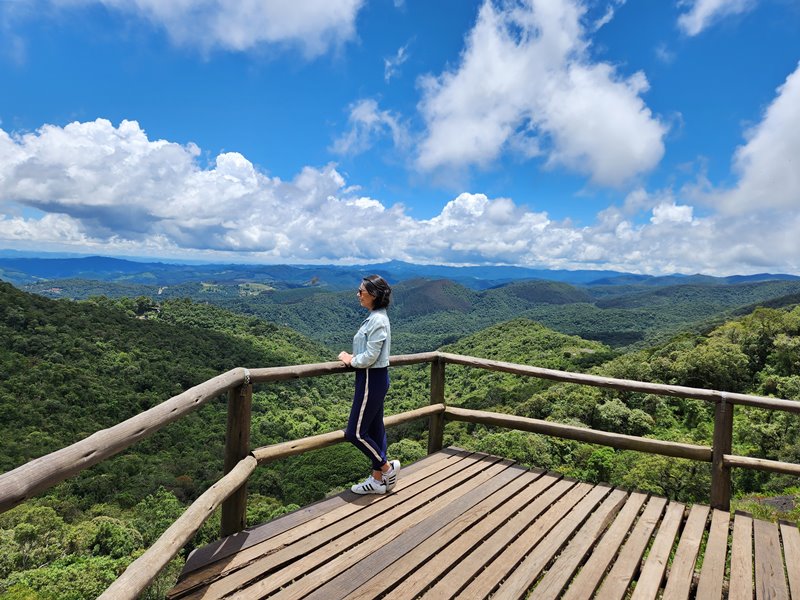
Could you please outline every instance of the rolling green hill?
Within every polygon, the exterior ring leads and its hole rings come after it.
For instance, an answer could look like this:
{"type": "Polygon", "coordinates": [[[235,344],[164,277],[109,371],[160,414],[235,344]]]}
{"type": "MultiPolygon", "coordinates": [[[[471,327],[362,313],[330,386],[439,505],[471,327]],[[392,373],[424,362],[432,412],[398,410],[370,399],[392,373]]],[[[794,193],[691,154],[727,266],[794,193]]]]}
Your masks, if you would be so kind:
{"type": "MultiPolygon", "coordinates": [[[[532,319],[563,333],[599,341],[618,349],[634,349],[661,342],[682,331],[705,330],[742,310],[800,293],[800,280],[749,281],[730,283],[712,278],[707,283],[649,285],[641,283],[577,286],[559,282],[540,280],[517,281],[485,290],[470,289],[450,280],[411,279],[395,284],[391,311],[394,351],[404,353],[431,350],[492,325],[519,317],[532,319]]],[[[215,304],[241,314],[256,316],[291,328],[332,348],[346,348],[350,343],[353,325],[364,315],[351,290],[338,292],[316,287],[274,288],[253,282],[223,283],[191,282],[165,287],[69,280],[34,284],[26,288],[49,297],[85,298],[98,295],[113,297],[145,296],[157,301],[184,297],[215,304]]]]}
{"type": "MultiPolygon", "coordinates": [[[[22,292],[7,284],[0,284],[0,412],[0,468],[4,471],[123,420],[213,376],[237,366],[264,366],[318,361],[328,356],[328,350],[292,331],[261,320],[234,315],[217,308],[178,300],[160,305],[159,309],[145,303],[143,308],[134,303],[54,301],[22,292]]],[[[183,428],[202,428],[204,436],[212,435],[199,412],[183,423],[171,426],[152,441],[143,442],[145,450],[176,443],[190,434],[183,428]]],[[[164,477],[186,475],[199,480],[207,467],[188,465],[189,473],[167,463],[151,466],[164,477]]],[[[221,430],[216,423],[213,435],[220,435],[221,430]]],[[[219,444],[213,444],[214,453],[218,455],[219,444]]],[[[219,414],[219,406],[208,411],[219,414]]]]}
{"type": "MultiPolygon", "coordinates": [[[[280,307],[286,317],[313,329],[326,320],[341,322],[335,335],[349,336],[362,317],[352,292],[320,294],[304,290],[283,291],[282,303],[268,304],[274,292],[259,293],[260,304],[238,299],[240,312],[186,299],[96,298],[86,301],[52,300],[0,283],[0,467],[3,471],[120,421],[222,371],[238,366],[264,366],[329,360],[336,351],[286,327],[255,317],[266,306],[280,307]]],[[[401,338],[410,323],[439,324],[428,336],[457,336],[447,351],[512,362],[633,379],[773,395],[800,401],[800,308],[762,309],[636,352],[623,353],[604,343],[557,331],[526,315],[559,308],[564,329],[596,316],[605,330],[623,332],[627,316],[650,314],[655,329],[677,300],[698,303],[705,290],[673,295],[658,308],[599,308],[586,299],[587,290],[545,282],[522,283],[479,292],[445,281],[414,280],[397,286],[396,322],[401,338]],[[508,312],[518,316],[465,335],[458,334],[508,312]]],[[[180,514],[182,507],[221,475],[225,405],[216,401],[122,453],[0,517],[0,594],[12,598],[91,598],[180,514]]],[[[700,402],[610,391],[447,366],[447,403],[689,443],[710,444],[711,408],[700,402]]],[[[449,423],[444,442],[496,454],[584,479],[646,490],[686,502],[707,501],[710,477],[707,465],[460,423],[449,423]]],[[[342,428],[349,410],[352,377],[338,376],[258,386],[253,397],[252,444],[258,446],[342,428]]],[[[259,522],[346,486],[364,474],[363,457],[346,443],[258,469],[249,482],[249,522],[259,522]]],[[[744,409],[736,411],[734,453],[800,463],[800,420],[798,416],[744,409]]],[[[390,414],[427,404],[428,370],[422,366],[394,370],[386,410],[390,414]]],[[[770,493],[797,494],[798,478],[737,470],[734,478],[737,494],[770,493]]],[[[407,463],[425,453],[425,425],[414,423],[390,431],[390,452],[407,463]]],[[[184,560],[180,556],[144,597],[161,598],[184,560]]],[[[217,524],[213,518],[192,544],[215,538],[217,524]]],[[[731,304],[760,294],[757,287],[729,296],[731,304]]]]}

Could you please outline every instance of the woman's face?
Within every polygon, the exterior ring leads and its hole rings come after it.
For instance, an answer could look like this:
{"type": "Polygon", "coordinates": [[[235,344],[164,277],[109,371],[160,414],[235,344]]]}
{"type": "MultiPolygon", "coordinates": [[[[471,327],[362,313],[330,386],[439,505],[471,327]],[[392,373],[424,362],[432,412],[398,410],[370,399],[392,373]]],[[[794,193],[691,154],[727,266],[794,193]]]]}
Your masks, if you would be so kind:
{"type": "Polygon", "coordinates": [[[362,284],[357,292],[361,306],[370,310],[372,310],[374,304],[375,298],[371,296],[362,284]]]}

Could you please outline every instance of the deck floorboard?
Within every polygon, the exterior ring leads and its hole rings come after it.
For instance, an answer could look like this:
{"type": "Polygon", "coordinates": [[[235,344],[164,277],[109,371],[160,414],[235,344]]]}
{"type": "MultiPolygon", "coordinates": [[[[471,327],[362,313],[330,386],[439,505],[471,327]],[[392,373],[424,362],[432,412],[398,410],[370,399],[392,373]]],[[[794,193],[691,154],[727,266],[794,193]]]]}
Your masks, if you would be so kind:
{"type": "Polygon", "coordinates": [[[195,551],[189,558],[177,585],[167,594],[171,600],[233,598],[242,600],[307,598],[324,600],[389,598],[393,600],[506,598],[565,599],[603,598],[723,598],[800,598],[800,531],[792,522],[770,523],[737,513],[736,518],[702,505],[686,506],[644,493],[574,481],[558,474],[525,468],[505,459],[449,447],[402,469],[396,490],[383,496],[360,496],[347,491],[195,551]]]}

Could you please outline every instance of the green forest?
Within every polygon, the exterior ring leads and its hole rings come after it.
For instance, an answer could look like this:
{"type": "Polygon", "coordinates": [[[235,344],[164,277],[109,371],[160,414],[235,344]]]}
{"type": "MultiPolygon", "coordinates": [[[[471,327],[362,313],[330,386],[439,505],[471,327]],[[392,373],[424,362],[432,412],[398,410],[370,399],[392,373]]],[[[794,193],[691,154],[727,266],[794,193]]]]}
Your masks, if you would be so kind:
{"type": "MultiPolygon", "coordinates": [[[[761,305],[785,306],[800,303],[800,280],[776,280],[723,283],[695,278],[683,283],[654,284],[618,282],[575,285],[557,281],[537,280],[517,281],[482,290],[474,290],[451,280],[422,278],[399,281],[394,287],[396,300],[392,313],[394,350],[398,353],[424,352],[451,343],[492,325],[519,317],[527,317],[560,332],[602,342],[616,349],[629,350],[644,348],[663,342],[685,329],[705,330],[731,316],[746,313],[761,305]]],[[[99,296],[114,298],[149,298],[154,302],[187,298],[284,325],[331,348],[350,344],[352,324],[359,319],[359,305],[353,302],[353,292],[308,286],[286,288],[273,281],[186,281],[173,285],[151,285],[77,279],[43,281],[26,285],[25,290],[53,298],[86,299],[99,296]]]]}
{"type": "MultiPolygon", "coordinates": [[[[330,361],[344,347],[363,316],[352,293],[319,295],[296,290],[296,303],[276,303],[266,294],[220,300],[180,297],[88,295],[82,300],[53,300],[0,283],[0,469],[2,473],[128,418],[234,366],[259,367],[330,361]]],[[[479,293],[450,283],[416,281],[397,286],[397,305],[390,310],[398,343],[394,353],[436,349],[478,357],[642,381],[709,388],[800,400],[800,307],[787,299],[766,303],[793,291],[778,283],[770,290],[732,286],[714,293],[690,286],[679,290],[594,291],[592,296],[564,284],[515,285],[479,293]],[[638,344],[619,344],[627,330],[638,344]]],[[[191,502],[221,476],[226,407],[222,397],[118,455],[0,516],[0,599],[79,599],[95,597],[159,536],[191,502]]],[[[448,404],[543,419],[633,435],[710,445],[713,407],[700,401],[612,391],[488,372],[447,365],[445,394],[448,404]]],[[[444,444],[493,453],[584,480],[634,488],[690,503],[707,502],[711,470],[704,464],[462,423],[447,424],[444,444]]],[[[346,422],[353,382],[352,374],[254,386],[251,444],[261,446],[342,428],[346,422]]],[[[346,488],[365,474],[364,458],[346,443],[258,468],[249,481],[248,523],[256,524],[346,488]]],[[[737,407],[733,453],[800,463],[800,418],[790,414],[737,407]]],[[[734,469],[735,506],[768,518],[800,519],[800,483],[797,478],[734,469]],[[792,498],[789,511],[775,512],[764,498],[792,498]]],[[[392,369],[387,415],[426,405],[428,401],[429,369],[419,366],[392,369]]],[[[390,454],[407,464],[426,454],[426,423],[418,422],[389,430],[390,454]]],[[[160,599],[173,584],[190,549],[217,539],[219,516],[213,517],[144,595],[160,599]]]]}

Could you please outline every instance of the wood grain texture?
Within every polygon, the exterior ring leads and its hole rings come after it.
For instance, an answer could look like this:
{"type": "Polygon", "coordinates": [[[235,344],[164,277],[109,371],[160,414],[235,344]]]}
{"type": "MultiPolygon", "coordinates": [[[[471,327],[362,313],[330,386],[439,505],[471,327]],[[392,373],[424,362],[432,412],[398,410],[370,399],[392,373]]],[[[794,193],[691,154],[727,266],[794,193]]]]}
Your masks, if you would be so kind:
{"type": "Polygon", "coordinates": [[[757,600],[789,600],[789,592],[786,581],[779,537],[778,524],[754,519],[754,528],[755,584],[757,600]]]}
{"type": "Polygon", "coordinates": [[[697,591],[697,597],[710,600],[722,599],[728,544],[728,539],[730,520],[730,514],[726,511],[714,509],[712,513],[712,519],[700,574],[697,591]]]}
{"type": "MultiPolygon", "coordinates": [[[[621,550],[617,558],[598,591],[597,596],[610,600],[624,597],[626,592],[639,568],[642,557],[660,518],[666,504],[666,500],[662,498],[651,498],[621,550]]],[[[654,572],[653,576],[658,576],[654,572]]]]}
{"type": "Polygon", "coordinates": [[[647,497],[644,493],[632,493],[623,508],[578,574],[571,583],[562,600],[579,600],[592,597],[600,582],[612,563],[617,557],[621,547],[642,507],[647,497]]]}
{"type": "Polygon", "coordinates": [[[685,600],[689,598],[693,580],[695,563],[699,552],[710,508],[696,503],[691,509],[688,517],[672,562],[668,578],[662,598],[664,600],[685,600]]]}

